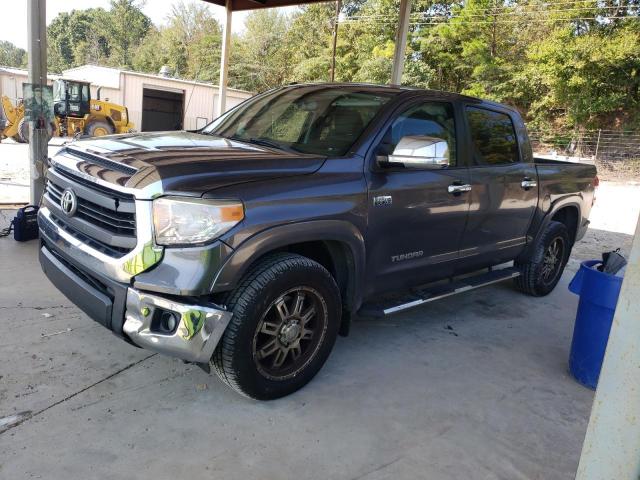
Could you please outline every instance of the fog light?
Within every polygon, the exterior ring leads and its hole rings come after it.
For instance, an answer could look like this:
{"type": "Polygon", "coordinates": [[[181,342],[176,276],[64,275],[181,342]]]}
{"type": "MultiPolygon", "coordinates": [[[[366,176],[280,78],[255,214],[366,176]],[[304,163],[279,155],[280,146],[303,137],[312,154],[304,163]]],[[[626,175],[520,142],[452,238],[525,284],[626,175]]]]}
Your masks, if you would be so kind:
{"type": "Polygon", "coordinates": [[[170,334],[174,333],[178,326],[180,315],[177,313],[172,311],[155,308],[151,324],[151,330],[158,333],[165,334],[170,334]]]}
{"type": "Polygon", "coordinates": [[[162,313],[160,320],[160,325],[161,329],[167,332],[173,332],[177,325],[177,315],[173,312],[168,312],[166,311],[162,313]]]}

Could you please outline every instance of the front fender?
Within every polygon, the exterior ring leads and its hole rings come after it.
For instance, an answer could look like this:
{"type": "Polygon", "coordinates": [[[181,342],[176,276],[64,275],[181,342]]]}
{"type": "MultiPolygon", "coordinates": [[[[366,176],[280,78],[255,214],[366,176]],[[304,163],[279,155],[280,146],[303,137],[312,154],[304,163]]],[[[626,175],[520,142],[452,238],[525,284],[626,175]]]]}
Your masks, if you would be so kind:
{"type": "Polygon", "coordinates": [[[224,264],[215,277],[211,286],[211,292],[229,291],[236,286],[252,264],[259,258],[268,253],[296,243],[315,241],[336,241],[349,246],[353,259],[353,301],[357,306],[361,299],[362,283],[365,266],[365,248],[362,233],[351,223],[340,220],[314,220],[306,222],[300,222],[276,226],[262,231],[251,237],[240,244],[224,264]]]}

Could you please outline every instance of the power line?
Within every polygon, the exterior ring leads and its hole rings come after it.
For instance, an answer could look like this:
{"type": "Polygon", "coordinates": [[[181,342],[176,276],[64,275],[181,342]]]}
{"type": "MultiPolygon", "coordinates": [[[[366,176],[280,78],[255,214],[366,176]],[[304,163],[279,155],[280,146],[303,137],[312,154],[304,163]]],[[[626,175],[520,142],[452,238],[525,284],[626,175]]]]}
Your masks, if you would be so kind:
{"type": "MultiPolygon", "coordinates": [[[[526,9],[540,10],[545,11],[551,8],[559,7],[565,5],[580,5],[586,3],[584,0],[571,0],[567,1],[561,1],[541,3],[506,5],[489,7],[485,8],[479,7],[460,7],[454,6],[452,10],[459,10],[463,9],[481,11],[487,11],[512,10],[517,9],[521,10],[526,9]]],[[[618,9],[638,9],[640,6],[632,5],[620,5],[616,6],[600,5],[595,4],[593,5],[586,5],[583,7],[574,7],[576,8],[605,9],[609,8],[618,9]]],[[[395,16],[388,14],[376,14],[380,16],[395,16]]],[[[421,14],[423,12],[415,12],[411,15],[421,14]]]]}
{"type": "MultiPolygon", "coordinates": [[[[506,12],[495,12],[489,11],[482,14],[469,13],[450,15],[435,15],[422,12],[416,14],[412,14],[411,17],[419,19],[438,19],[449,20],[458,18],[481,17],[489,17],[524,15],[534,13],[560,13],[583,12],[595,12],[605,10],[619,10],[619,7],[609,7],[597,8],[585,7],[583,8],[573,8],[554,10],[549,10],[523,11],[516,9],[506,12]]],[[[387,19],[397,21],[397,16],[393,15],[353,15],[341,21],[359,20],[363,19],[382,20],[387,19]]],[[[614,18],[636,18],[633,15],[629,16],[622,16],[614,18]]],[[[627,10],[634,8],[639,11],[634,13],[640,13],[640,7],[629,7],[627,10]]]]}
{"type": "MultiPolygon", "coordinates": [[[[582,21],[602,21],[626,19],[625,17],[601,16],[595,17],[576,17],[558,18],[515,20],[504,20],[504,19],[492,21],[493,20],[481,21],[477,20],[469,21],[462,20],[458,22],[458,24],[477,25],[510,24],[519,24],[525,21],[528,23],[552,23],[582,21]]],[[[441,21],[415,22],[410,22],[409,25],[418,26],[430,26],[445,25],[451,23],[447,20],[443,20],[441,21]]],[[[358,20],[343,20],[338,23],[345,25],[365,24],[365,22],[358,20]]],[[[397,23],[392,21],[379,21],[375,24],[382,25],[393,25],[397,23]]]]}
{"type": "MultiPolygon", "coordinates": [[[[505,17],[520,15],[524,16],[529,14],[542,13],[550,14],[553,13],[563,13],[582,12],[580,13],[595,12],[605,10],[617,10],[617,7],[605,7],[607,8],[590,9],[582,8],[555,10],[523,11],[514,10],[509,12],[488,12],[484,14],[472,14],[442,15],[432,15],[424,13],[417,15],[412,15],[410,18],[421,20],[422,19],[438,19],[449,20],[458,18],[495,17],[507,16],[505,17]]],[[[359,20],[363,19],[382,20],[388,19],[397,22],[397,16],[387,15],[358,15],[351,16],[341,21],[359,20]]],[[[614,18],[636,18],[632,15],[630,16],[617,16],[614,18]]]]}

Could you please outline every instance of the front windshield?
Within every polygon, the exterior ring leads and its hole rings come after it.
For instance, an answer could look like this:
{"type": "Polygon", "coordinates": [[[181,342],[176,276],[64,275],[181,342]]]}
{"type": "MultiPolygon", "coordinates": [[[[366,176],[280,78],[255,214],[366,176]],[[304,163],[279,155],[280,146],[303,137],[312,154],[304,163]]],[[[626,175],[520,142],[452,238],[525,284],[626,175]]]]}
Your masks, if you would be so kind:
{"type": "Polygon", "coordinates": [[[382,106],[390,100],[395,93],[375,91],[357,88],[322,88],[315,86],[281,89],[268,94],[251,99],[220,117],[202,130],[202,132],[227,138],[302,152],[331,156],[338,156],[346,154],[382,106]]]}

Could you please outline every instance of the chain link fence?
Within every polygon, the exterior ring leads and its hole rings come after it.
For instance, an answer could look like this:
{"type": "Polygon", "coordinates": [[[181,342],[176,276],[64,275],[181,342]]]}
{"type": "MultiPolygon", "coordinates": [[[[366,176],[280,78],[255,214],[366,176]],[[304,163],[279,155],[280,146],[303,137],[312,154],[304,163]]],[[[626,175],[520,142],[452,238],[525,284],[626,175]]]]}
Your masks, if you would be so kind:
{"type": "Polygon", "coordinates": [[[579,162],[594,162],[598,169],[598,174],[601,179],[618,180],[640,180],[640,131],[587,130],[562,133],[558,132],[548,132],[533,131],[529,133],[535,155],[579,162]]]}

